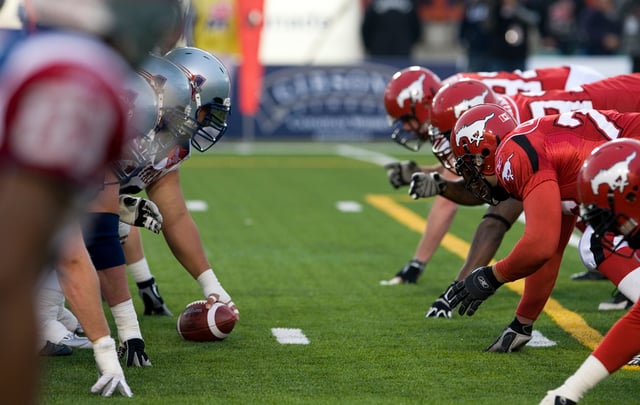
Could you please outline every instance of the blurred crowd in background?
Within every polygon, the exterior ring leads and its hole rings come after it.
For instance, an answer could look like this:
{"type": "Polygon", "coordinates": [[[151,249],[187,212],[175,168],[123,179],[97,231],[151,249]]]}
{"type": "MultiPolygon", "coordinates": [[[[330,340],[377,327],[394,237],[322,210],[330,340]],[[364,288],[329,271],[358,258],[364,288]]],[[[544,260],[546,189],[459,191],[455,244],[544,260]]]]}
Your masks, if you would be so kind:
{"type": "Polygon", "coordinates": [[[446,45],[459,46],[467,58],[466,71],[479,71],[511,70],[524,67],[526,57],[532,54],[573,55],[627,55],[632,59],[633,71],[640,70],[640,0],[362,0],[365,11],[363,24],[371,24],[367,19],[375,20],[383,26],[382,20],[388,21],[384,29],[376,30],[369,28],[362,31],[367,52],[374,55],[383,52],[393,55],[409,37],[413,40],[409,55],[422,52],[434,40],[428,37],[440,31],[449,33],[449,38],[435,38],[446,45]],[[374,39],[376,35],[381,36],[394,36],[397,41],[387,40],[390,45],[385,51],[376,47],[374,39]],[[406,34],[412,32],[416,18],[420,22],[423,32],[418,38],[406,34]],[[398,24],[401,15],[405,24],[398,24]]]}

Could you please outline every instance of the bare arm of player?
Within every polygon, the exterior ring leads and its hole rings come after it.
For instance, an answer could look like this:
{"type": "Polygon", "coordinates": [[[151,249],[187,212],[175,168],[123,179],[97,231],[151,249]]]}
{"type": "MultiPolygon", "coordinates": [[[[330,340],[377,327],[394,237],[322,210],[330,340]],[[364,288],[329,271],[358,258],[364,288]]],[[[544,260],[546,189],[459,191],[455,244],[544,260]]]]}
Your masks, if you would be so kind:
{"type": "Polygon", "coordinates": [[[538,270],[544,263],[552,257],[557,250],[560,238],[562,219],[560,192],[557,182],[553,181],[546,181],[541,183],[527,194],[523,202],[523,207],[526,218],[525,232],[509,255],[495,264],[493,273],[500,282],[513,281],[531,274],[538,270]]]}
{"type": "Polygon", "coordinates": [[[176,258],[196,280],[205,270],[211,268],[205,253],[198,229],[189,212],[181,188],[178,170],[168,173],[147,187],[147,194],[152,201],[156,203],[163,217],[163,227],[162,232],[172,252],[176,258]]]}
{"type": "Polygon", "coordinates": [[[485,202],[476,197],[470,192],[466,189],[464,179],[459,178],[455,180],[447,180],[447,186],[443,193],[441,193],[442,196],[458,204],[468,206],[472,206],[481,205],[485,202]]]}
{"type": "Polygon", "coordinates": [[[478,267],[487,265],[494,257],[503,240],[505,234],[523,211],[522,204],[520,201],[511,198],[501,202],[495,206],[489,206],[482,220],[475,231],[467,257],[456,279],[457,280],[463,280],[473,270],[478,267]]]}

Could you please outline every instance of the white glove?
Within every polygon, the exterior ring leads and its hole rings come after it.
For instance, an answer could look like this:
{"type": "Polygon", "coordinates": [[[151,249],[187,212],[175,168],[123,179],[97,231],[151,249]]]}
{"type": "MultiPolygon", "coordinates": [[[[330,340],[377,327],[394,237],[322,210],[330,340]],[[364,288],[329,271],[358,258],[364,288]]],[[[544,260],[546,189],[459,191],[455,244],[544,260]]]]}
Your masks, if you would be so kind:
{"type": "Polygon", "coordinates": [[[119,209],[120,221],[133,226],[143,227],[155,233],[159,233],[161,229],[163,218],[157,206],[152,201],[142,198],[138,198],[127,195],[120,195],[119,200],[119,209]]]}
{"type": "Polygon", "coordinates": [[[91,388],[91,392],[95,394],[100,394],[105,397],[110,397],[117,388],[121,395],[132,398],[133,394],[125,379],[123,371],[119,362],[116,350],[115,341],[109,336],[105,336],[93,342],[93,346],[94,356],[99,373],[99,379],[91,388]]]}
{"type": "Polygon", "coordinates": [[[408,161],[404,162],[395,162],[384,165],[384,168],[387,169],[387,175],[390,182],[393,187],[397,189],[402,186],[409,185],[411,181],[411,177],[413,173],[420,172],[420,168],[416,162],[412,161],[408,161]]]}
{"type": "Polygon", "coordinates": [[[440,174],[436,172],[426,173],[421,172],[412,174],[409,190],[409,194],[414,199],[430,197],[438,194],[442,194],[446,190],[447,184],[440,174]]]}

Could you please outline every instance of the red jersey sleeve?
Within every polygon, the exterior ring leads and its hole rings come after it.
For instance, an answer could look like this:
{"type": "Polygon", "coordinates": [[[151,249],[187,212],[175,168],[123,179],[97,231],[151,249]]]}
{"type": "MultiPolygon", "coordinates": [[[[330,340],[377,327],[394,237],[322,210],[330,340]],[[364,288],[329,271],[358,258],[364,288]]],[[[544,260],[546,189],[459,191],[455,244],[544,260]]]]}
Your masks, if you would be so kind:
{"type": "Polygon", "coordinates": [[[527,276],[538,270],[556,251],[558,247],[562,223],[562,213],[560,201],[560,192],[556,182],[549,180],[540,183],[535,187],[531,189],[527,196],[523,201],[523,205],[526,222],[524,234],[516,244],[509,255],[495,264],[495,269],[501,277],[508,281],[513,281],[527,276]]]}

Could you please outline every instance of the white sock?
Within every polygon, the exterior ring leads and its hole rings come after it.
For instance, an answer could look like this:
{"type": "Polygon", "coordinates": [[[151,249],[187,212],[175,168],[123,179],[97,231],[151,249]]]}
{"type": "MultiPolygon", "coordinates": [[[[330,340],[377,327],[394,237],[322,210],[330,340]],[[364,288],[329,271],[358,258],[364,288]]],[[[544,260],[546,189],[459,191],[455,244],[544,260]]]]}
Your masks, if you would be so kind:
{"type": "Polygon", "coordinates": [[[137,262],[126,265],[128,270],[131,275],[136,283],[140,283],[148,280],[153,277],[150,270],[146,257],[144,257],[137,262]]]}
{"type": "Polygon", "coordinates": [[[604,379],[609,376],[609,373],[602,363],[597,358],[592,355],[590,355],[572,376],[568,378],[562,386],[554,391],[558,394],[577,402],[591,389],[604,379]]]}
{"type": "Polygon", "coordinates": [[[123,343],[132,338],[138,338],[142,339],[142,337],[132,299],[125,301],[110,308],[114,318],[117,329],[119,341],[123,343]]]}
{"type": "Polygon", "coordinates": [[[638,299],[640,294],[640,267],[638,267],[625,276],[620,282],[617,287],[619,291],[623,294],[629,299],[635,303],[638,299]]]}

